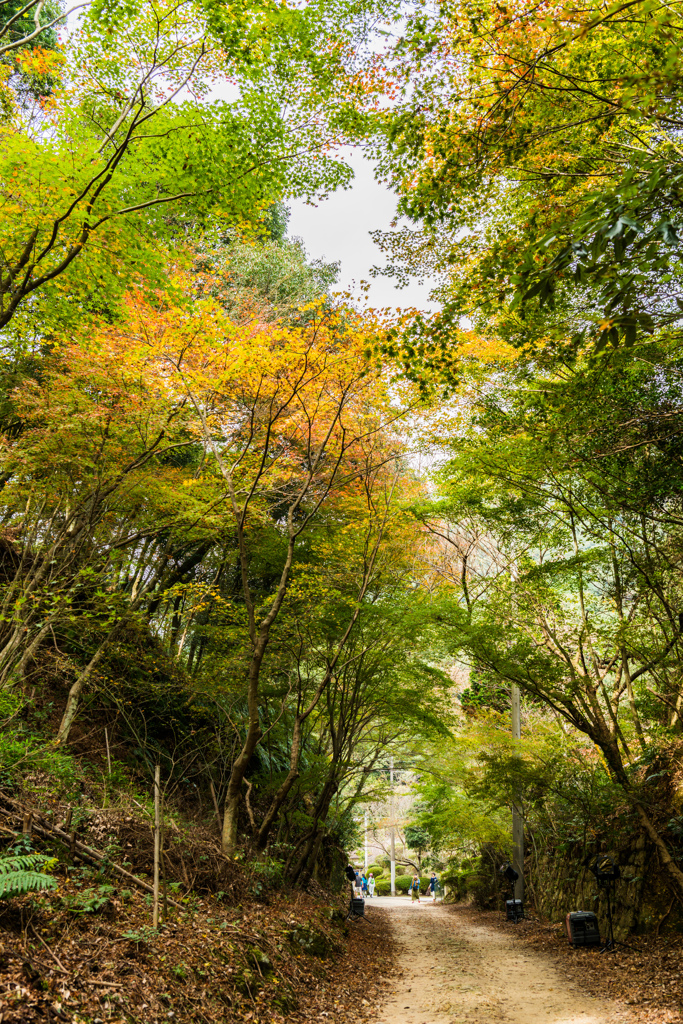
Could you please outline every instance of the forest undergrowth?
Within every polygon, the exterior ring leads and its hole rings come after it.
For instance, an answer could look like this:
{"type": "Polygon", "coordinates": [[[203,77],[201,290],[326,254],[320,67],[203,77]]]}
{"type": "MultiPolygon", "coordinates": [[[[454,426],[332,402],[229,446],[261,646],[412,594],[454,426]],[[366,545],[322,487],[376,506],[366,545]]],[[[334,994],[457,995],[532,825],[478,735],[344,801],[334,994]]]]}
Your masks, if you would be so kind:
{"type": "MultiPolygon", "coordinates": [[[[225,890],[199,894],[173,882],[158,930],[151,925],[152,894],[139,889],[134,880],[117,877],[108,858],[98,865],[49,841],[22,835],[23,847],[54,855],[51,870],[58,887],[49,893],[32,893],[3,901],[0,910],[0,1020],[5,1024],[28,1024],[59,1019],[74,1024],[103,1020],[117,1024],[140,1022],[303,1022],[327,1018],[350,1024],[370,1015],[393,968],[392,945],[381,916],[358,923],[346,924],[347,894],[332,893],[311,882],[308,892],[259,885],[248,869],[231,863],[221,877],[225,890]],[[368,967],[362,973],[350,968],[359,961],[368,967]]],[[[112,857],[115,836],[117,856],[132,870],[137,857],[138,878],[145,882],[145,843],[135,849],[134,842],[149,826],[127,813],[92,810],[80,835],[90,843],[100,842],[112,857]]],[[[221,857],[215,836],[212,843],[200,837],[184,840],[185,866],[205,860],[211,847],[221,857]]],[[[22,818],[5,803],[1,828],[6,836],[22,818]]]]}

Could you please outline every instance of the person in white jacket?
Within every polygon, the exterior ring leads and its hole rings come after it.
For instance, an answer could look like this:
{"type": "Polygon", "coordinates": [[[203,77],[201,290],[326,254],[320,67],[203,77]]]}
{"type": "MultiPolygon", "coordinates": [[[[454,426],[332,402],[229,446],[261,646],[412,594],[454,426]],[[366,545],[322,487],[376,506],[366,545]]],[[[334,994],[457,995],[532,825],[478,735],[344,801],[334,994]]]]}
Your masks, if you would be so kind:
{"type": "Polygon", "coordinates": [[[368,891],[370,897],[374,897],[375,889],[376,882],[373,874],[371,872],[368,878],[368,891]]]}

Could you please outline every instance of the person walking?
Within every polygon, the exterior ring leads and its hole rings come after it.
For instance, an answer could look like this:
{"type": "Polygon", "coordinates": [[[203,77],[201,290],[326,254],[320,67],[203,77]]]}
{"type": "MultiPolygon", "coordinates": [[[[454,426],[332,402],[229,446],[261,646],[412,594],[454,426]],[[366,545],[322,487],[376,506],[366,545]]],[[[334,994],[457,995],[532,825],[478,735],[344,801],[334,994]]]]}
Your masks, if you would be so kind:
{"type": "Polygon", "coordinates": [[[437,877],[434,871],[432,871],[431,876],[429,880],[429,890],[432,897],[433,902],[436,902],[438,882],[437,877]]]}
{"type": "Polygon", "coordinates": [[[370,898],[374,897],[376,881],[374,877],[373,873],[370,873],[368,880],[368,889],[370,898]]]}
{"type": "Polygon", "coordinates": [[[416,901],[420,904],[420,881],[419,877],[416,873],[412,879],[411,886],[411,890],[412,904],[416,901]]]}
{"type": "Polygon", "coordinates": [[[366,876],[363,873],[362,878],[362,893],[365,898],[368,894],[368,885],[366,876]]]}
{"type": "Polygon", "coordinates": [[[355,875],[355,886],[358,895],[362,895],[362,879],[359,870],[356,870],[355,875]]]}

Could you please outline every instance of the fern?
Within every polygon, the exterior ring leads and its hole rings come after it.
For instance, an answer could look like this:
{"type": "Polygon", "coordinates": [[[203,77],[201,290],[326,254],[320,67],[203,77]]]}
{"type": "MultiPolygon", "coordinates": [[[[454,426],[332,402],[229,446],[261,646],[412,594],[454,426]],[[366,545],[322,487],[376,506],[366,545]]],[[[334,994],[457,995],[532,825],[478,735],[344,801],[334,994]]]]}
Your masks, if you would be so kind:
{"type": "Polygon", "coordinates": [[[41,854],[11,854],[0,858],[0,899],[5,899],[25,894],[29,892],[52,890],[56,888],[57,884],[54,878],[36,869],[43,868],[54,859],[41,854]]]}

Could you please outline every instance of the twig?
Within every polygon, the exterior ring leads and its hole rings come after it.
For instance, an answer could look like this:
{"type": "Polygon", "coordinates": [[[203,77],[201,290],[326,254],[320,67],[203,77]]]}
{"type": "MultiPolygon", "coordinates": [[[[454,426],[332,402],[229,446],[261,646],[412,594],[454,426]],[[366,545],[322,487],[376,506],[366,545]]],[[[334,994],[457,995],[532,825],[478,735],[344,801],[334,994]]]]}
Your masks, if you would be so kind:
{"type": "Polygon", "coordinates": [[[30,924],[31,931],[38,940],[45,948],[58,967],[63,973],[68,974],[68,970],[64,967],[59,959],[42,937],[37,932],[32,924],[30,924]]]}

